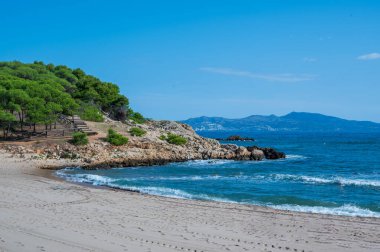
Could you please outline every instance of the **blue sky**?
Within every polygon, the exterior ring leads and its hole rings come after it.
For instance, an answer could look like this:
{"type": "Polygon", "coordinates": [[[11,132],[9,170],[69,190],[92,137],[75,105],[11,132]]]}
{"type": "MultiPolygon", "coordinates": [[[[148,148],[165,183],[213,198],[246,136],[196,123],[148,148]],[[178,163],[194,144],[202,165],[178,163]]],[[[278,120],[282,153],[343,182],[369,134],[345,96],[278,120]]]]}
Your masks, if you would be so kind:
{"type": "Polygon", "coordinates": [[[294,111],[317,112],[351,119],[380,121],[380,1],[283,1],[195,1],[88,1],[9,1],[1,0],[0,21],[2,25],[0,36],[0,61],[17,60],[25,62],[41,60],[47,63],[64,64],[74,68],[79,67],[91,74],[118,84],[123,94],[130,98],[131,106],[148,117],[159,119],[184,119],[201,115],[237,118],[255,114],[274,114],[281,115],[294,111]]]}

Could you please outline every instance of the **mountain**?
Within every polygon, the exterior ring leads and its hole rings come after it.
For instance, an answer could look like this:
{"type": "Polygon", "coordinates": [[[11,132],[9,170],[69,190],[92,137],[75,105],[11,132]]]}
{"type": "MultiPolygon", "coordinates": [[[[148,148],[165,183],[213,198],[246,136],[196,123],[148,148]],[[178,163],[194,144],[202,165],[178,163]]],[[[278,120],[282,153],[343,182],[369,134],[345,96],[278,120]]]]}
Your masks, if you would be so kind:
{"type": "Polygon", "coordinates": [[[195,131],[217,131],[262,132],[274,131],[279,132],[358,132],[365,133],[380,132],[380,123],[376,123],[367,121],[360,121],[348,120],[316,113],[297,112],[293,112],[283,116],[269,115],[270,116],[254,115],[239,119],[229,119],[221,117],[204,117],[191,118],[180,122],[191,125],[195,131]]]}

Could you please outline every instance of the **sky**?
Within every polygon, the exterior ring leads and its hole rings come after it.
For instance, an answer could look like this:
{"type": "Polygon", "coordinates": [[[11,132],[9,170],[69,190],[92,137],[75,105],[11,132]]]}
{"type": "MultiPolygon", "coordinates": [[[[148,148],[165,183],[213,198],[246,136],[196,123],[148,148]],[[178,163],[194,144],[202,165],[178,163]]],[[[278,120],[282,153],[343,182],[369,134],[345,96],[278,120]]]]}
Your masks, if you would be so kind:
{"type": "Polygon", "coordinates": [[[24,62],[40,61],[82,69],[87,73],[98,77],[102,80],[119,84],[122,93],[128,97],[132,108],[149,118],[178,120],[201,116],[221,116],[229,118],[239,118],[255,114],[270,114],[283,115],[293,111],[316,112],[350,119],[380,121],[380,1],[357,0],[333,1],[321,0],[309,1],[283,0],[177,1],[137,1],[90,0],[42,1],[0,0],[0,61],[18,60],[24,62]]]}

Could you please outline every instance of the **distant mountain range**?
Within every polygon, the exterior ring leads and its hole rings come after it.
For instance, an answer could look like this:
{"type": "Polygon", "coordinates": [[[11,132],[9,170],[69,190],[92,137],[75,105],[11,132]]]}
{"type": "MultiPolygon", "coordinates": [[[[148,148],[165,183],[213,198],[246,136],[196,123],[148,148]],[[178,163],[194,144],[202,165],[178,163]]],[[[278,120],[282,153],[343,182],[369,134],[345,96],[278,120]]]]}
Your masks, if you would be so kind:
{"type": "Polygon", "coordinates": [[[283,116],[268,115],[270,116],[254,115],[239,119],[229,119],[221,117],[204,117],[191,118],[180,122],[188,124],[193,127],[194,130],[199,132],[202,131],[206,132],[217,131],[246,132],[318,132],[360,132],[365,133],[380,132],[380,123],[376,123],[367,121],[361,121],[347,120],[335,117],[315,113],[297,112],[293,112],[283,116]]]}

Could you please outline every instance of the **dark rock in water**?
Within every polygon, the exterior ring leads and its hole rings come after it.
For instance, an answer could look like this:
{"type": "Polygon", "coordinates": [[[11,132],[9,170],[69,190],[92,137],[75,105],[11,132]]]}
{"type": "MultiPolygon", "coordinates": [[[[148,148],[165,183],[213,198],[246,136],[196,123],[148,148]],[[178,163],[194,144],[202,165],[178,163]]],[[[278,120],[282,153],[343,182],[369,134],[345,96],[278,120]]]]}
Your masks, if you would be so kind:
{"type": "Polygon", "coordinates": [[[222,138],[218,138],[215,140],[224,141],[255,141],[255,139],[254,138],[246,137],[242,137],[238,135],[233,135],[231,136],[230,136],[224,139],[222,138]]]}
{"type": "Polygon", "coordinates": [[[263,152],[266,159],[279,159],[286,158],[286,157],[285,153],[281,152],[278,151],[272,148],[263,148],[255,146],[249,146],[251,147],[247,147],[247,150],[251,152],[253,152],[255,150],[261,150],[263,152]]]}

